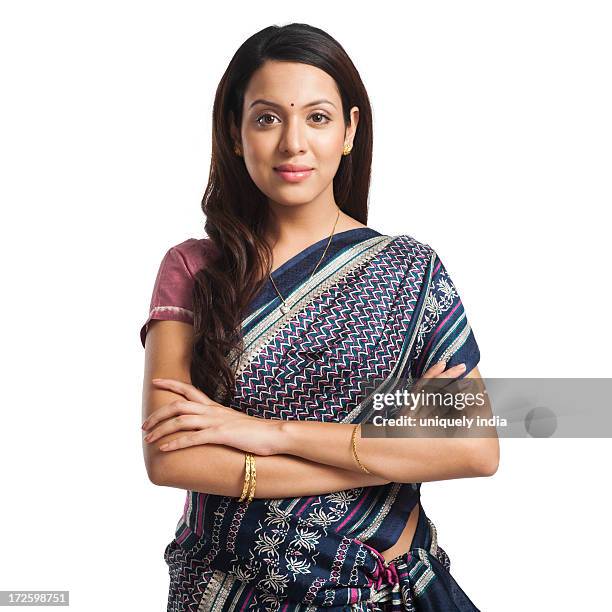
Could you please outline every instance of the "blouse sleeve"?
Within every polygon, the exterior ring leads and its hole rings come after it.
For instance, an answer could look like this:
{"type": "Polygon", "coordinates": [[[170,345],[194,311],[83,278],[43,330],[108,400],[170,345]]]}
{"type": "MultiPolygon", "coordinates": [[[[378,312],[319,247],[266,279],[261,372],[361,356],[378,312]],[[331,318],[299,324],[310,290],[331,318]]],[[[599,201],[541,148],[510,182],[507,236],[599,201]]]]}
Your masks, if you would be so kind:
{"type": "Polygon", "coordinates": [[[192,260],[194,249],[199,246],[197,239],[189,239],[183,243],[172,247],[165,253],[158,270],[151,298],[148,317],[140,330],[140,337],[143,348],[151,320],[169,320],[193,323],[192,294],[195,281],[194,275],[197,271],[197,267],[192,260]]]}
{"type": "Polygon", "coordinates": [[[411,362],[410,375],[412,379],[417,379],[428,369],[441,360],[447,361],[446,369],[464,362],[467,369],[457,378],[462,378],[467,374],[480,362],[480,352],[474,334],[465,312],[463,304],[457,289],[447,270],[436,252],[432,248],[432,256],[424,277],[423,288],[419,298],[419,304],[423,304],[422,313],[415,343],[415,354],[411,362]]]}

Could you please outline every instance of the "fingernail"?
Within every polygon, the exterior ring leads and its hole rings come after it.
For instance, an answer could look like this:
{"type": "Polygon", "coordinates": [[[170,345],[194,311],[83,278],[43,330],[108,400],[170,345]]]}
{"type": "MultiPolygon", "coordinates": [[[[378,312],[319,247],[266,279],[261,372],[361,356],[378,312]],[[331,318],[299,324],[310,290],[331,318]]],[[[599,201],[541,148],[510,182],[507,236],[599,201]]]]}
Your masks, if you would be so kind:
{"type": "Polygon", "coordinates": [[[143,430],[146,430],[148,426],[148,421],[144,421],[146,422],[143,422],[142,426],[141,426],[143,430]]]}
{"type": "Polygon", "coordinates": [[[460,365],[459,363],[459,367],[462,369],[465,369],[466,367],[465,363],[461,363],[460,365]]]}

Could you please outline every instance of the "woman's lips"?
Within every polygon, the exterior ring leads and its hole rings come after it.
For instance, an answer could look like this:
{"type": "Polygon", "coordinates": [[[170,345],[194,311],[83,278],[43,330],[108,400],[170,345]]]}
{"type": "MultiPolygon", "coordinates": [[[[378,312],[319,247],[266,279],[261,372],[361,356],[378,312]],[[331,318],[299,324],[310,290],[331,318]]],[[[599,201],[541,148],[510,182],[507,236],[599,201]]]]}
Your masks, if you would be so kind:
{"type": "Polygon", "coordinates": [[[308,178],[314,171],[314,169],[294,171],[279,170],[275,168],[275,172],[285,181],[293,183],[300,182],[308,178]]]}

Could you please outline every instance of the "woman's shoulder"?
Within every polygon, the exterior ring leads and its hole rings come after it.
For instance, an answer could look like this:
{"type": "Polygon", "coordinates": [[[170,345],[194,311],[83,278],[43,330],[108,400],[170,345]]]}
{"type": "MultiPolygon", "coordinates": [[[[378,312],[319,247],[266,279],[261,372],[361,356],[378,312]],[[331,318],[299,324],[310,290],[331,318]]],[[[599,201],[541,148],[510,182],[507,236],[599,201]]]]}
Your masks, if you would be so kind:
{"type": "Polygon", "coordinates": [[[428,256],[431,256],[435,254],[434,249],[427,243],[419,240],[411,234],[404,233],[402,234],[392,235],[391,237],[396,244],[401,247],[401,249],[407,253],[417,253],[428,256]]]}
{"type": "Polygon", "coordinates": [[[214,250],[214,247],[211,239],[207,237],[201,238],[190,237],[177,244],[173,245],[168,249],[168,253],[175,258],[180,258],[191,275],[195,275],[203,266],[214,250]]]}

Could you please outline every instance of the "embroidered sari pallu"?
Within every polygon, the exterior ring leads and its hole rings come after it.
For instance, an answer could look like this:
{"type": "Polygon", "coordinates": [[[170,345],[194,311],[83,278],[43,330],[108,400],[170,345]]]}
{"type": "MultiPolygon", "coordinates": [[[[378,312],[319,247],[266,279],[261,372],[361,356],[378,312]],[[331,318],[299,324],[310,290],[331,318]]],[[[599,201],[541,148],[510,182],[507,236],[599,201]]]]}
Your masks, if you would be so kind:
{"type": "MultiPolygon", "coordinates": [[[[257,417],[350,423],[365,422],[372,416],[372,381],[377,381],[376,392],[381,391],[393,376],[415,380],[432,364],[444,358],[449,366],[466,361],[467,372],[479,361],[478,348],[455,287],[434,250],[408,236],[385,236],[367,227],[336,234],[323,264],[309,283],[307,279],[326,245],[326,240],[313,244],[272,273],[280,292],[295,305],[286,315],[280,311],[280,300],[270,282],[260,291],[243,322],[244,352],[230,356],[236,366],[236,387],[231,407],[257,417]]],[[[478,610],[449,574],[450,561],[438,544],[435,528],[422,509],[411,550],[386,564],[379,551],[389,549],[399,538],[411,510],[420,502],[420,483],[392,483],[305,497],[238,502],[238,498],[187,491],[184,511],[165,554],[171,577],[168,611],[234,610],[432,610],[478,610]]]]}

